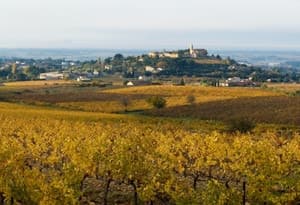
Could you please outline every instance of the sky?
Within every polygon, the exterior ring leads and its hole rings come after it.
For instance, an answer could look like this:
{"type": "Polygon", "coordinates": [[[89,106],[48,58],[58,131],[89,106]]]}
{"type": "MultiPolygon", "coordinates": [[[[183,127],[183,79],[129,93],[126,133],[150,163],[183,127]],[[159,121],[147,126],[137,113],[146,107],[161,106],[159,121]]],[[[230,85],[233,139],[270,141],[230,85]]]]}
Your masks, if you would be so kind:
{"type": "Polygon", "coordinates": [[[192,43],[197,47],[203,47],[217,49],[253,49],[300,50],[300,0],[17,0],[0,0],[0,48],[78,48],[109,49],[173,49],[185,47],[192,43]]]}

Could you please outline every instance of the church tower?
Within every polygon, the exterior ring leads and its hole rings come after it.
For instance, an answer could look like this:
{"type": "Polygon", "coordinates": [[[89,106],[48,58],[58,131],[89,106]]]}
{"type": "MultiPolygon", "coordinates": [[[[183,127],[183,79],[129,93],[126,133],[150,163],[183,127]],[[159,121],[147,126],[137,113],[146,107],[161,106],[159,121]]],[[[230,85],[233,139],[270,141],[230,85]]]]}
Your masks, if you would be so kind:
{"type": "Polygon", "coordinates": [[[194,51],[193,44],[191,44],[190,47],[189,51],[191,56],[193,55],[194,51]]]}
{"type": "Polygon", "coordinates": [[[192,43],[190,46],[189,53],[190,53],[190,57],[195,58],[197,58],[197,52],[194,50],[193,45],[192,43]]]}

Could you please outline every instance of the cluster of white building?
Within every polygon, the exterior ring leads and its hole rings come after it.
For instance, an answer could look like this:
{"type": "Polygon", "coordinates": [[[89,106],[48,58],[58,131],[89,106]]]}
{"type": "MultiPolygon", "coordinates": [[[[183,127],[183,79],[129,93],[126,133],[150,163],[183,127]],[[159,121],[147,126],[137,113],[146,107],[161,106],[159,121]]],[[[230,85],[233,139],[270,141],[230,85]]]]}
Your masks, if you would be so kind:
{"type": "Polygon", "coordinates": [[[256,86],[256,83],[252,81],[252,78],[244,79],[239,78],[241,77],[231,77],[233,78],[228,78],[228,79],[224,81],[226,82],[220,82],[220,84],[218,85],[225,87],[229,87],[238,86],[242,87],[251,86],[256,86]]]}
{"type": "Polygon", "coordinates": [[[161,72],[162,70],[163,72],[163,68],[155,68],[151,66],[146,66],[145,69],[146,72],[157,73],[161,72]]]}
{"type": "Polygon", "coordinates": [[[99,77],[99,71],[95,70],[94,72],[90,73],[89,72],[85,73],[79,73],[61,72],[53,72],[41,73],[39,77],[40,80],[60,80],[64,79],[69,78],[75,79],[80,82],[87,82],[94,78],[99,77]]]}

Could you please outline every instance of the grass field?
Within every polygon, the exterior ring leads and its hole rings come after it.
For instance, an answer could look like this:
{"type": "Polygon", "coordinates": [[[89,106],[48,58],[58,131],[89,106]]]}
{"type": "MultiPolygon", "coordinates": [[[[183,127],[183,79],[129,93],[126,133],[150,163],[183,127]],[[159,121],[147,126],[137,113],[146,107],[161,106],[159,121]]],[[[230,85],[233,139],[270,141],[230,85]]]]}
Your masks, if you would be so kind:
{"type": "Polygon", "coordinates": [[[268,123],[285,124],[300,125],[300,97],[274,96],[270,96],[266,97],[262,97],[242,98],[223,100],[211,102],[201,103],[191,106],[179,106],[166,108],[162,110],[151,110],[146,113],[150,115],[170,117],[187,117],[198,118],[208,120],[229,121],[235,119],[247,118],[260,123],[268,123]]]}
{"type": "Polygon", "coordinates": [[[65,84],[62,82],[59,84],[49,83],[54,86],[40,84],[37,88],[34,81],[33,84],[21,82],[18,86],[5,86],[0,88],[0,97],[6,101],[25,104],[43,106],[65,110],[106,113],[122,113],[126,109],[130,113],[145,113],[146,115],[170,117],[175,118],[195,118],[207,120],[227,121],[234,118],[251,118],[257,122],[268,123],[278,123],[299,125],[299,97],[291,97],[286,95],[284,91],[288,92],[292,89],[297,89],[297,85],[273,85],[279,89],[241,88],[207,87],[199,86],[173,86],[169,85],[117,88],[81,87],[75,84],[65,84]],[[167,101],[167,107],[163,109],[154,109],[145,101],[152,96],[159,96],[164,97],[167,101]],[[190,105],[187,101],[188,95],[192,95],[196,98],[194,104],[190,105]],[[125,108],[122,102],[124,98],[128,99],[128,104],[125,108]]]}
{"type": "Polygon", "coordinates": [[[98,113],[141,114],[150,116],[178,118],[187,118],[203,120],[212,120],[226,123],[233,119],[247,118],[259,123],[288,124],[298,126],[300,122],[299,118],[300,114],[299,101],[299,97],[290,97],[287,93],[298,89],[299,85],[295,84],[270,84],[268,89],[252,88],[235,88],[192,86],[174,86],[170,85],[156,86],[127,87],[121,88],[116,87],[104,88],[90,86],[84,87],[68,82],[51,81],[45,85],[46,81],[38,82],[28,82],[10,83],[4,86],[0,87],[0,98],[8,102],[21,103],[33,106],[41,106],[46,108],[75,111],[98,113]],[[163,109],[155,109],[145,101],[152,96],[161,96],[167,100],[167,106],[163,109]],[[187,101],[187,96],[194,95],[195,100],[192,106],[187,101]],[[123,99],[127,99],[128,105],[124,106],[123,99]],[[127,113],[123,112],[127,109],[127,113]]]}
{"type": "Polygon", "coordinates": [[[265,85],[269,86],[267,87],[269,88],[273,88],[273,89],[285,92],[288,92],[300,90],[300,84],[298,83],[299,84],[293,83],[269,83],[265,85]]]}
{"type": "Polygon", "coordinates": [[[73,84],[74,82],[75,81],[58,80],[44,81],[46,80],[39,80],[35,81],[24,81],[10,82],[2,84],[5,86],[12,87],[19,87],[36,86],[45,86],[60,85],[73,84]]]}

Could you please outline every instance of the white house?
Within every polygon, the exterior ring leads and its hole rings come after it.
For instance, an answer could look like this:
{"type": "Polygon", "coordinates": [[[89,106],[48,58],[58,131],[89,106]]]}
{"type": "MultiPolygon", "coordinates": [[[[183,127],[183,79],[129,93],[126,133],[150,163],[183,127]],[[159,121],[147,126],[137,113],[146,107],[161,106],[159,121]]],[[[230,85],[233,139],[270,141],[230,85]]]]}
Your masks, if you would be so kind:
{"type": "Polygon", "coordinates": [[[131,81],[130,81],[125,84],[128,86],[134,86],[134,83],[131,81]]]}
{"type": "Polygon", "coordinates": [[[104,69],[107,70],[111,70],[112,68],[112,66],[110,65],[105,65],[104,69]]]}
{"type": "Polygon", "coordinates": [[[63,73],[55,72],[50,72],[46,73],[41,73],[39,77],[39,79],[44,80],[56,80],[63,79],[64,77],[63,73]]]}
{"type": "Polygon", "coordinates": [[[241,78],[239,77],[231,77],[233,78],[228,78],[227,82],[228,80],[228,83],[236,83],[241,81],[241,78]]]}
{"type": "Polygon", "coordinates": [[[150,72],[155,72],[156,69],[154,67],[150,66],[146,66],[145,69],[145,71],[150,72]]]}
{"type": "Polygon", "coordinates": [[[79,76],[77,79],[78,82],[89,82],[92,80],[90,78],[83,76],[79,76]]]}
{"type": "Polygon", "coordinates": [[[94,77],[95,76],[99,76],[99,71],[95,70],[93,72],[94,77]]]}

